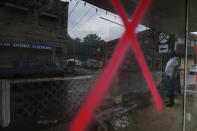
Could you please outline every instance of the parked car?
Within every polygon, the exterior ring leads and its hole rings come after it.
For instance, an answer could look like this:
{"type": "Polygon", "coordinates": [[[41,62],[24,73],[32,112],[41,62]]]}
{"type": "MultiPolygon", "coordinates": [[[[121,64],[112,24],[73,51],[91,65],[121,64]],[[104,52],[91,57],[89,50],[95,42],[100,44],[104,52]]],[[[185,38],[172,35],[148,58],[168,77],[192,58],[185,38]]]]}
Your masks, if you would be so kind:
{"type": "Polygon", "coordinates": [[[101,63],[103,62],[93,59],[87,59],[87,67],[90,68],[101,68],[103,64],[101,63]]]}
{"type": "Polygon", "coordinates": [[[188,72],[191,74],[196,74],[197,72],[197,64],[196,64],[194,65],[193,65],[189,67],[188,68],[188,72]]]}
{"type": "Polygon", "coordinates": [[[82,66],[82,62],[80,60],[74,59],[76,60],[72,59],[70,59],[66,60],[67,67],[68,66],[82,66]]]}

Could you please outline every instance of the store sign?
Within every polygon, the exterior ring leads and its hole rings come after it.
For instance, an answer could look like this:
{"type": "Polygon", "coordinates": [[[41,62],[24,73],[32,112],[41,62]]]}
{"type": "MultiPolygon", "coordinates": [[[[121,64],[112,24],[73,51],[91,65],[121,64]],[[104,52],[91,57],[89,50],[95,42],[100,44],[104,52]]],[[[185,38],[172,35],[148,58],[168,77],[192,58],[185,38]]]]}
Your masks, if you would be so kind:
{"type": "Polygon", "coordinates": [[[159,42],[162,44],[164,44],[168,42],[170,38],[170,35],[168,35],[164,33],[160,33],[159,38],[159,42]]]}
{"type": "Polygon", "coordinates": [[[159,53],[161,54],[168,53],[168,44],[164,45],[159,45],[159,53]]]}
{"type": "Polygon", "coordinates": [[[53,46],[44,45],[44,44],[30,43],[18,43],[4,42],[0,42],[0,46],[9,47],[19,48],[23,48],[38,49],[49,50],[53,50],[53,46]]]}

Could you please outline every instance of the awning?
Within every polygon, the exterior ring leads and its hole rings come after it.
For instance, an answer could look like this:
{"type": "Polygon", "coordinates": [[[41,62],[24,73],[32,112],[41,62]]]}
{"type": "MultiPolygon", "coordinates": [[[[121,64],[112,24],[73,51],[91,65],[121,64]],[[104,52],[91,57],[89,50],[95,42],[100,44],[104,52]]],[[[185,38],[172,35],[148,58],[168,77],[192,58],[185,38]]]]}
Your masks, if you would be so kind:
{"type": "MultiPolygon", "coordinates": [[[[141,22],[141,24],[145,25],[153,29],[154,30],[171,34],[178,33],[184,33],[185,29],[185,0],[152,0],[151,4],[148,10],[143,18],[141,22]]],[[[197,0],[188,0],[189,2],[189,31],[192,32],[197,31],[197,0]]],[[[134,11],[140,0],[120,0],[125,11],[127,12],[128,16],[132,16],[134,11]]],[[[92,4],[106,10],[111,12],[116,13],[111,5],[110,0],[84,0],[91,4],[92,4]]]]}

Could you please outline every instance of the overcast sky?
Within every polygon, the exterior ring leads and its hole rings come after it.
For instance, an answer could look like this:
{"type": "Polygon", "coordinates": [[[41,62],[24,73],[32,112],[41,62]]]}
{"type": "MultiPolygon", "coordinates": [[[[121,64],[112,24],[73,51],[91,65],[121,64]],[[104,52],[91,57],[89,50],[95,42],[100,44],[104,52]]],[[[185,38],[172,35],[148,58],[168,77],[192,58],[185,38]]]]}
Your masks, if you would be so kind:
{"type": "MultiPolygon", "coordinates": [[[[122,22],[120,18],[115,14],[113,14],[109,12],[108,11],[106,15],[106,11],[102,9],[96,7],[87,3],[84,7],[84,1],[75,0],[69,1],[71,0],[61,0],[64,1],[68,1],[69,3],[68,22],[68,34],[73,38],[79,37],[81,39],[88,34],[95,33],[99,36],[106,41],[112,40],[115,39],[120,38],[124,31],[124,27],[102,19],[99,17],[103,17],[120,24],[122,24],[122,22]],[[96,11],[97,8],[97,13],[96,11]]],[[[138,28],[138,30],[143,30],[146,28],[140,25],[138,28]]]]}

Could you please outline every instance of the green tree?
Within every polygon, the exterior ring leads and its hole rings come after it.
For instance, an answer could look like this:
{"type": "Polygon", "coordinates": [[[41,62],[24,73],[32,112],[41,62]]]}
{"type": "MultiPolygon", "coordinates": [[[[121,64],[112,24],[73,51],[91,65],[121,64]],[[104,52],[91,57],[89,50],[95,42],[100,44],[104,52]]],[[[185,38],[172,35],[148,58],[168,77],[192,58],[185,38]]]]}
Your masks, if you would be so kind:
{"type": "Polygon", "coordinates": [[[89,34],[83,38],[83,40],[82,42],[80,38],[74,38],[76,39],[70,38],[69,40],[68,49],[68,53],[70,57],[68,58],[78,59],[82,61],[84,63],[86,63],[86,60],[91,57],[95,54],[96,54],[96,53],[101,46],[101,45],[104,41],[96,34],[89,34]]]}
{"type": "Polygon", "coordinates": [[[96,44],[101,45],[104,41],[100,38],[102,37],[100,37],[96,34],[89,34],[83,38],[83,42],[86,44],[93,44],[91,45],[95,44],[94,45],[96,44]]]}
{"type": "Polygon", "coordinates": [[[67,51],[68,55],[68,59],[74,58],[73,59],[78,57],[79,53],[79,47],[81,43],[81,39],[80,38],[76,38],[74,39],[70,37],[68,37],[68,47],[67,45],[68,49],[67,51]]]}
{"type": "Polygon", "coordinates": [[[81,41],[81,39],[77,37],[76,39],[75,37],[75,42],[80,43],[81,41]]]}
{"type": "Polygon", "coordinates": [[[104,43],[104,40],[100,39],[102,38],[100,37],[96,34],[89,34],[83,38],[83,43],[85,46],[85,54],[84,54],[86,58],[86,59],[92,57],[95,53],[96,55],[96,53],[101,46],[102,43],[104,43]]]}

